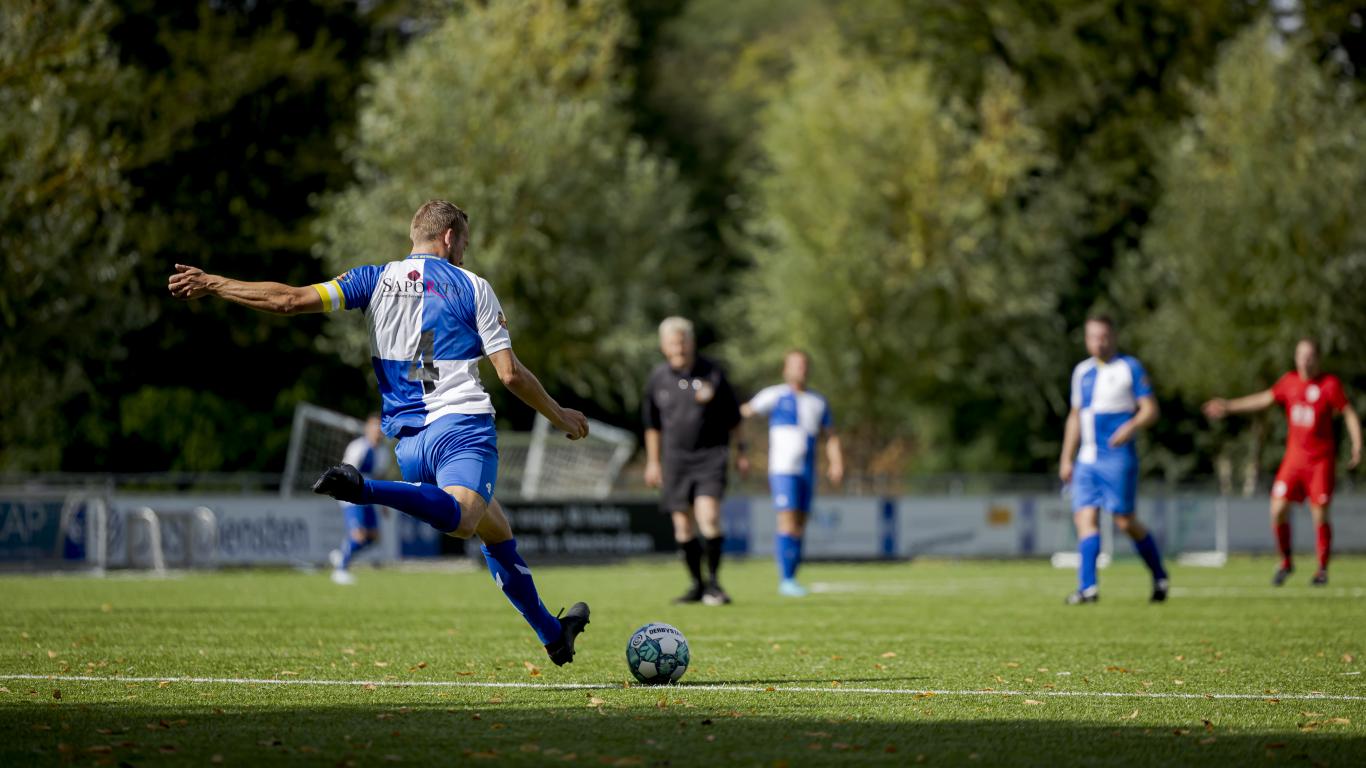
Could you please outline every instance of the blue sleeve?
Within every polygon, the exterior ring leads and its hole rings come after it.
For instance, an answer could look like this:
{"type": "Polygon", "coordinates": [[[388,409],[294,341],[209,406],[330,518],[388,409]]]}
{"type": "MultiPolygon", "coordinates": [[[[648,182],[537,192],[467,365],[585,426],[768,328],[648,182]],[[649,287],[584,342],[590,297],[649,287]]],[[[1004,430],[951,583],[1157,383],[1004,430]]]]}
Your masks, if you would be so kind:
{"type": "Polygon", "coordinates": [[[345,309],[366,309],[383,270],[381,266],[365,265],[349,270],[337,278],[337,282],[342,291],[345,309]]]}
{"type": "Polygon", "coordinates": [[[1154,393],[1147,373],[1143,366],[1136,358],[1126,356],[1125,361],[1130,366],[1133,383],[1133,392],[1135,399],[1150,396],[1154,393]]]}

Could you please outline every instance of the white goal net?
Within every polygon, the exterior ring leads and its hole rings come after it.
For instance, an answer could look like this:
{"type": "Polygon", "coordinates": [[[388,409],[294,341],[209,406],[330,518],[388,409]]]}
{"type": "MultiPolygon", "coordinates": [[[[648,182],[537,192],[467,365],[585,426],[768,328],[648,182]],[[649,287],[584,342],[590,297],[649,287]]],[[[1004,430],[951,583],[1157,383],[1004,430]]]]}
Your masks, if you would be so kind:
{"type": "MultiPolygon", "coordinates": [[[[590,435],[584,440],[571,441],[554,431],[547,420],[538,415],[532,432],[504,432],[499,435],[499,489],[501,495],[522,498],[603,498],[610,494],[618,475],[635,450],[636,440],[630,432],[590,419],[590,435]]],[[[314,480],[329,467],[341,461],[347,445],[363,432],[364,424],[362,420],[310,404],[301,403],[296,408],[281,490],[283,496],[307,495],[314,480]]]]}

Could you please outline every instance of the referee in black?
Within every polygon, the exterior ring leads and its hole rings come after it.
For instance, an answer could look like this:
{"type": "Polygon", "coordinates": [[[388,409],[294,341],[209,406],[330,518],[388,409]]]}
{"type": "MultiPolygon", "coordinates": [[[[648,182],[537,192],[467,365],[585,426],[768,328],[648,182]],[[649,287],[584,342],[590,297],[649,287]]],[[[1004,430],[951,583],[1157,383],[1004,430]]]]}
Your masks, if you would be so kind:
{"type": "Polygon", "coordinates": [[[719,509],[726,484],[731,432],[742,422],[738,399],[720,367],[707,358],[696,355],[693,324],[683,317],[668,317],[659,326],[660,345],[665,360],[650,373],[643,399],[643,416],[647,457],[644,480],[650,487],[662,487],[661,511],[672,515],[675,533],[693,584],[675,603],[730,604],[731,600],[717,580],[724,542],[719,509]],[[704,581],[702,571],[704,555],[709,577],[704,581]]]}

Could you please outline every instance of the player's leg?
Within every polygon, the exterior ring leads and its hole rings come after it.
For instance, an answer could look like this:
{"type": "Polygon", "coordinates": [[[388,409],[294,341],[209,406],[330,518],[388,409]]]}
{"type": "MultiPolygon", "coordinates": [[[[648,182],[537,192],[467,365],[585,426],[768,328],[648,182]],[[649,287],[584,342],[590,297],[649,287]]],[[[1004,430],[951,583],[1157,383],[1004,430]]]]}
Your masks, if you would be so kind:
{"type": "Polygon", "coordinates": [[[1292,540],[1289,511],[1292,504],[1300,494],[1299,490],[1298,472],[1283,462],[1277,473],[1272,489],[1270,507],[1270,521],[1278,552],[1281,559],[1272,581],[1273,586],[1281,586],[1293,571],[1292,540]]]}
{"type": "Polygon", "coordinates": [[[693,505],[698,529],[702,537],[708,576],[703,595],[703,602],[709,605],[722,605],[731,603],[731,599],[721,586],[719,580],[719,573],[724,547],[724,536],[721,524],[721,500],[719,492],[713,491],[714,495],[698,495],[693,505]]]}
{"type": "Polygon", "coordinates": [[[1327,584],[1327,569],[1331,553],[1332,531],[1330,516],[1330,510],[1333,491],[1335,468],[1332,461],[1318,461],[1310,472],[1308,492],[1309,504],[1316,532],[1316,551],[1319,567],[1310,583],[1320,586],[1327,584]]]}
{"type": "Polygon", "coordinates": [[[1112,512],[1116,526],[1129,536],[1136,551],[1150,571],[1153,585],[1150,598],[1152,602],[1162,602],[1166,599],[1169,587],[1168,575],[1162,563],[1157,544],[1150,531],[1136,517],[1138,467],[1135,462],[1126,466],[1117,468],[1105,478],[1107,508],[1112,512]]]}
{"type": "Polygon", "coordinates": [[[769,482],[773,507],[776,515],[775,550],[775,560],[779,574],[779,594],[788,594],[791,587],[796,585],[795,576],[798,563],[798,555],[800,536],[796,476],[775,474],[769,476],[769,482]]]}
{"type": "Polygon", "coordinates": [[[361,513],[364,507],[341,501],[340,506],[343,513],[345,524],[345,533],[342,544],[330,553],[329,559],[333,568],[331,579],[334,583],[341,585],[350,585],[355,583],[354,577],[349,571],[349,565],[356,551],[363,546],[364,533],[361,527],[362,522],[361,513]]]}
{"type": "Polygon", "coordinates": [[[313,492],[361,505],[381,504],[398,510],[427,523],[442,533],[463,538],[471,536],[478,519],[462,522],[463,507],[460,500],[435,483],[427,459],[441,431],[435,423],[417,434],[400,439],[395,452],[405,482],[366,480],[354,466],[339,464],[327,470],[313,485],[313,492]]]}
{"type": "Polygon", "coordinates": [[[518,552],[511,527],[501,506],[496,500],[490,499],[475,532],[482,542],[481,550],[495,582],[505,595],[536,633],[551,658],[558,666],[573,661],[575,640],[589,622],[589,609],[585,603],[575,603],[562,619],[551,615],[540,598],[530,568],[518,552]]]}
{"type": "Polygon", "coordinates": [[[1318,562],[1318,568],[1310,584],[1321,586],[1327,584],[1327,569],[1330,557],[1332,533],[1330,515],[1330,505],[1326,503],[1320,504],[1311,502],[1309,505],[1316,531],[1316,551],[1318,562]]]}
{"type": "Polygon", "coordinates": [[[1077,534],[1079,559],[1078,578],[1078,589],[1067,597],[1068,604],[1080,604],[1095,601],[1098,597],[1098,585],[1097,566],[1101,541],[1098,525],[1099,509],[1104,500],[1096,481],[1094,465],[1078,464],[1075,468],[1071,485],[1074,522],[1077,534]]]}
{"type": "Polygon", "coordinates": [[[1078,580],[1078,590],[1068,597],[1068,604],[1079,604],[1096,601],[1098,597],[1098,562],[1101,540],[1098,524],[1099,510],[1098,506],[1086,506],[1074,512],[1074,522],[1077,531],[1079,559],[1078,580]]]}

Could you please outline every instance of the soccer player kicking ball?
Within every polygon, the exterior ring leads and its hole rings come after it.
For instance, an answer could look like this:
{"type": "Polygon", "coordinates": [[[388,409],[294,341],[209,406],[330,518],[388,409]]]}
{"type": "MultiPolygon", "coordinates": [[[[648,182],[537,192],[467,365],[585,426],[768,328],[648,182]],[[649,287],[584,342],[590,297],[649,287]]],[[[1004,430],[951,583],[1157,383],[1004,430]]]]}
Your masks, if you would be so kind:
{"type": "MultiPolygon", "coordinates": [[[[359,505],[341,500],[340,505],[344,516],[347,532],[341,546],[330,553],[329,558],[333,567],[332,581],[340,585],[352,585],[356,581],[349,569],[353,557],[379,540],[378,514],[374,505],[359,505]]],[[[382,432],[380,415],[372,414],[366,420],[364,434],[349,443],[344,454],[343,463],[356,467],[365,479],[382,474],[387,470],[388,462],[386,452],[381,449],[382,432]]]]}
{"type": "Polygon", "coordinates": [[[816,445],[819,435],[825,433],[829,480],[837,486],[842,482],[844,470],[840,440],[834,432],[830,408],[825,398],[807,389],[809,359],[805,352],[793,349],[785,355],[783,369],[784,384],[767,387],[741,407],[742,416],[768,415],[770,425],[769,450],[769,478],[773,506],[777,513],[775,555],[780,573],[779,594],[791,597],[803,597],[809,592],[795,579],[802,557],[804,531],[816,484],[816,445]]]}
{"type": "Polygon", "coordinates": [[[504,385],[572,439],[585,438],[589,428],[582,412],[561,407],[514,354],[501,306],[487,281],[461,267],[469,236],[467,214],[448,201],[436,200],[423,204],[410,224],[411,254],[383,265],[355,267],[332,281],[297,288],[277,283],[243,283],[179,264],[168,282],[172,295],[186,300],[210,294],[256,310],[287,315],[343,309],[363,309],[369,321],[373,364],[382,400],[382,424],[385,435],[398,438],[396,457],[405,482],[366,480],[355,466],[343,463],[328,470],[313,485],[313,490],[357,505],[381,504],[404,512],[448,535],[464,539],[477,534],[494,581],[535,631],[555,665],[573,661],[576,638],[589,622],[589,606],[577,602],[560,619],[550,614],[539,598],[529,567],[518,554],[509,522],[494,496],[498,459],[492,404],[478,377],[478,359],[488,357],[504,385]]]}
{"type": "Polygon", "coordinates": [[[1138,359],[1116,353],[1113,322],[1104,315],[1089,317],[1085,324],[1085,345],[1091,357],[1074,367],[1071,384],[1071,409],[1066,424],[1059,474],[1062,481],[1070,484],[1080,558],[1078,590],[1067,597],[1068,604],[1092,603],[1098,600],[1097,562],[1100,550],[1099,513],[1102,508],[1111,513],[1118,528],[1128,534],[1153,577],[1152,603],[1166,600],[1169,584],[1155,541],[1148,530],[1135,517],[1138,458],[1133,440],[1138,430],[1147,428],[1157,421],[1159,410],[1148,378],[1138,359]]]}
{"type": "Polygon", "coordinates": [[[1319,372],[1319,348],[1314,340],[1305,337],[1297,343],[1294,356],[1296,369],[1283,375],[1271,389],[1232,400],[1217,398],[1204,403],[1203,410],[1208,418],[1218,420],[1230,414],[1261,411],[1277,403],[1285,408],[1289,426],[1285,453],[1272,487],[1270,513],[1281,561],[1271,583],[1280,587],[1292,572],[1291,530],[1287,514],[1290,504],[1308,500],[1317,534],[1318,569],[1310,583],[1325,586],[1331,547],[1331,527],[1329,512],[1334,484],[1336,444],[1332,425],[1333,415],[1341,412],[1346,423],[1352,448],[1348,469],[1353,469],[1360,463],[1362,447],[1361,425],[1358,416],[1347,399],[1342,385],[1337,377],[1319,372]]]}

